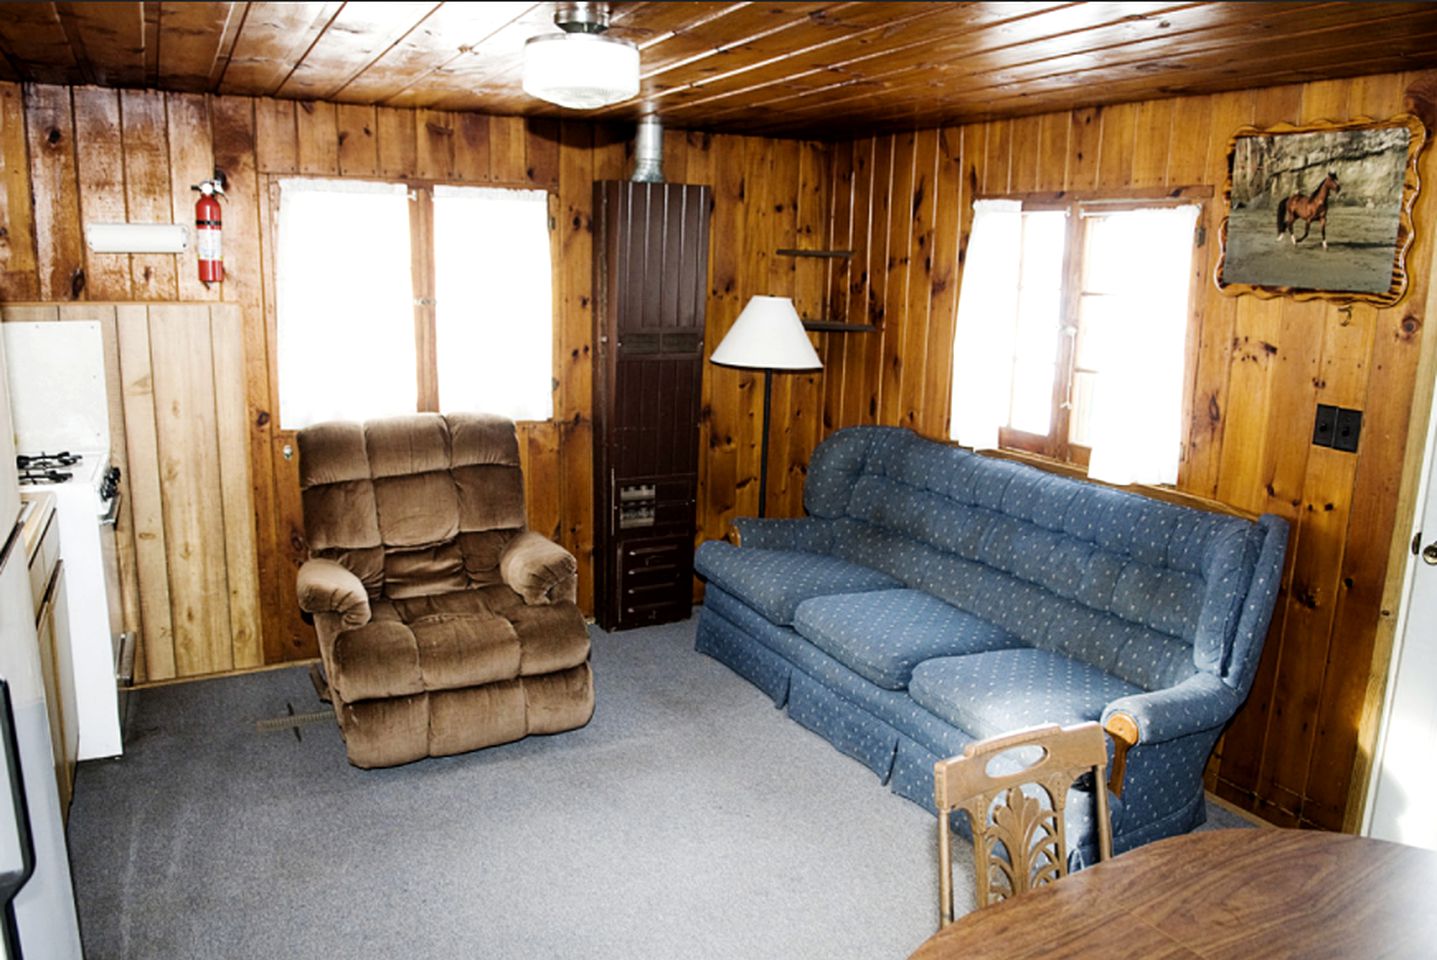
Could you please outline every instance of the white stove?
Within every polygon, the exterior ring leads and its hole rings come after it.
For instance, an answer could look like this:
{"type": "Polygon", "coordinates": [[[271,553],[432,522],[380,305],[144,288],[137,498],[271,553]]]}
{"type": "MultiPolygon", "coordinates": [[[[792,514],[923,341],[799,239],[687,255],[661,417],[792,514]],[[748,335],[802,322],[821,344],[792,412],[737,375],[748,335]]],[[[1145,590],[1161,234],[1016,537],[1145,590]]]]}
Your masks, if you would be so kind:
{"type": "Polygon", "coordinates": [[[120,755],[123,749],[118,687],[133,670],[133,638],[124,635],[114,527],[120,501],[118,472],[110,466],[111,437],[103,333],[97,320],[55,322],[5,322],[1,327],[22,489],[42,490],[55,495],[60,529],[60,558],[64,566],[77,707],[79,760],[120,755]]]}
{"type": "Polygon", "coordinates": [[[16,457],[22,490],[47,492],[55,496],[60,535],[60,555],[65,568],[67,607],[77,707],[78,760],[116,756],[122,752],[118,683],[132,670],[132,639],[124,633],[115,542],[115,524],[120,502],[119,471],[112,467],[105,451],[21,451],[16,457]]]}

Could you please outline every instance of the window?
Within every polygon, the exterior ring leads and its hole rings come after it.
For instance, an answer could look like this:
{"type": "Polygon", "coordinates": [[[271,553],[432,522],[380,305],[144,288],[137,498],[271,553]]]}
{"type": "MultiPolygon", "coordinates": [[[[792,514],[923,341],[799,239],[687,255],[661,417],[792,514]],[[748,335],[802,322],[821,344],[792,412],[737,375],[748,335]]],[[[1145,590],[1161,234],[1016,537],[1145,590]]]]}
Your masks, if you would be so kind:
{"type": "Polygon", "coordinates": [[[1182,390],[1184,385],[1194,229],[1200,207],[1189,202],[1169,205],[1080,201],[1045,206],[1010,200],[976,202],[955,333],[952,437],[970,447],[1023,449],[1088,466],[1090,477],[1117,483],[1175,483],[1182,438],[1182,390]]]}
{"type": "Polygon", "coordinates": [[[344,180],[285,179],[278,182],[276,262],[276,315],[280,426],[291,430],[329,419],[359,420],[422,410],[492,412],[520,420],[544,420],[552,416],[552,264],[547,193],[539,191],[344,180]]]}

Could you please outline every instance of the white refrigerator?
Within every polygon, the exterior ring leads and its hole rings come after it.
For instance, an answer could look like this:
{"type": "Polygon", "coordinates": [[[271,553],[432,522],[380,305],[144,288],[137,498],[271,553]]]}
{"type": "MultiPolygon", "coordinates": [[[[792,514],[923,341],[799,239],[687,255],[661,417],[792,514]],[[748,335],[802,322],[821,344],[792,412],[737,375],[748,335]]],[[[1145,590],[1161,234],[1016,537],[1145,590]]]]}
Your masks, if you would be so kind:
{"type": "Polygon", "coordinates": [[[68,960],[83,957],[53,759],[26,557],[19,530],[20,503],[3,347],[0,337],[0,904],[4,905],[0,920],[0,958],[11,960],[68,960]]]}

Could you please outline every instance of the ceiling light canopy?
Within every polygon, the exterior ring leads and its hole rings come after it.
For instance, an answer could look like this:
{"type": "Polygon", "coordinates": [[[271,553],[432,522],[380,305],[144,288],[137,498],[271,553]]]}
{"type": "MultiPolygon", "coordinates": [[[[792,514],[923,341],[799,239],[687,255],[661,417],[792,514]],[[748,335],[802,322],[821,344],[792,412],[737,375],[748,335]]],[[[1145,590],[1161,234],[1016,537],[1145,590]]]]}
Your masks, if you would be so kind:
{"type": "Polygon", "coordinates": [[[555,24],[564,32],[533,37],[526,42],[524,54],[523,89],[532,96],[570,109],[591,110],[632,98],[639,90],[639,52],[632,43],[603,35],[609,24],[608,3],[558,3],[554,16],[555,24]]]}

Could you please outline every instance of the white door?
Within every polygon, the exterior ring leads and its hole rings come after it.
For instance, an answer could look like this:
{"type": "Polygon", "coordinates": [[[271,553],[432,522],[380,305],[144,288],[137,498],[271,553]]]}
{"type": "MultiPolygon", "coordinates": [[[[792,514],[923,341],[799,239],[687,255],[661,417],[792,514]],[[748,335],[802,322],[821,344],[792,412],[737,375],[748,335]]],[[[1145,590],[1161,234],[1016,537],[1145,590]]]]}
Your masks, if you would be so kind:
{"type": "Polygon", "coordinates": [[[1437,407],[1433,410],[1423,471],[1422,490],[1412,535],[1418,545],[1418,556],[1410,558],[1389,679],[1382,733],[1378,741],[1364,832],[1370,836],[1437,850],[1437,817],[1433,817],[1433,804],[1437,797],[1437,670],[1437,472],[1433,465],[1437,435],[1437,407]]]}

